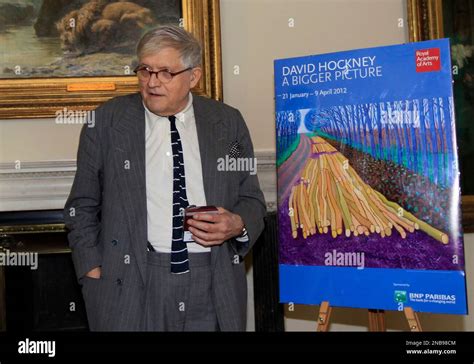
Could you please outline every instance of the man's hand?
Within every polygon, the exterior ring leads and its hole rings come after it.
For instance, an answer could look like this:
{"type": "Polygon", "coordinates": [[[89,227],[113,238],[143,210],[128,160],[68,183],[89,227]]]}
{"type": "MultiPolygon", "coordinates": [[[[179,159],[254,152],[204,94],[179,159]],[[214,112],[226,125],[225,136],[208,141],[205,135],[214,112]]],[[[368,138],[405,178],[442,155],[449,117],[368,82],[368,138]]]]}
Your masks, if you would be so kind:
{"type": "Polygon", "coordinates": [[[98,267],[94,268],[86,274],[87,277],[95,279],[100,279],[101,275],[101,267],[98,267]]]}
{"type": "Polygon", "coordinates": [[[219,214],[196,213],[192,218],[188,220],[189,230],[192,234],[195,242],[207,247],[221,244],[225,241],[241,234],[244,227],[244,222],[240,216],[232,213],[222,207],[218,207],[219,214]]]}

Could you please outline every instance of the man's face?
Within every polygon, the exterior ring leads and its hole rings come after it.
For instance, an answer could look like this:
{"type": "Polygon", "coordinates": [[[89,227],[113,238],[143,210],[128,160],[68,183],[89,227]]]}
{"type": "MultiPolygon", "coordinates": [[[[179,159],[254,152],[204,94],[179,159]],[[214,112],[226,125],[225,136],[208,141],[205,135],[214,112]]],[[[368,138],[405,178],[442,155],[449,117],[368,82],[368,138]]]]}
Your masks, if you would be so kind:
{"type": "MultiPolygon", "coordinates": [[[[183,110],[188,101],[188,93],[198,82],[201,76],[201,70],[198,66],[190,70],[174,76],[170,82],[166,83],[162,83],[154,74],[147,80],[139,80],[139,86],[142,97],[147,108],[154,113],[163,116],[173,115],[183,110]]],[[[180,52],[171,47],[167,47],[158,52],[142,57],[139,64],[147,66],[154,71],[166,69],[172,73],[181,71],[186,68],[182,63],[180,52]]]]}

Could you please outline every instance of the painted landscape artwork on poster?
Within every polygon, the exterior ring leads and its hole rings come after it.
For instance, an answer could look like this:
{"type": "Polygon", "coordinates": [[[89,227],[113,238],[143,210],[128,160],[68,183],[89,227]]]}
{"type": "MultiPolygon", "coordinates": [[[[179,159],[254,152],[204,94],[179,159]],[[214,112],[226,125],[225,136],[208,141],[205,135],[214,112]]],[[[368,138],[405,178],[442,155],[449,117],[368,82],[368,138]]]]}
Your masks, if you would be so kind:
{"type": "Polygon", "coordinates": [[[467,312],[462,230],[460,223],[460,194],[449,40],[444,39],[401,45],[372,48],[279,60],[275,60],[275,83],[278,181],[278,218],[280,253],[280,293],[282,302],[313,304],[329,301],[332,306],[400,310],[410,306],[416,311],[463,314],[467,312]]]}

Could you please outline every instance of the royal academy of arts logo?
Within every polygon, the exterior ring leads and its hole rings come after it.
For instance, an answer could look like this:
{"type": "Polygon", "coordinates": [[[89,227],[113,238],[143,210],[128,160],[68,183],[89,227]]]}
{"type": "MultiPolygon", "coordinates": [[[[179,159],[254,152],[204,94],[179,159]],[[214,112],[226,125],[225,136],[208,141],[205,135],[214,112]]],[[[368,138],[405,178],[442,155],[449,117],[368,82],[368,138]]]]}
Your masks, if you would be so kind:
{"type": "Polygon", "coordinates": [[[440,48],[429,48],[431,49],[416,50],[415,54],[416,62],[416,72],[426,72],[441,71],[440,48]]]}

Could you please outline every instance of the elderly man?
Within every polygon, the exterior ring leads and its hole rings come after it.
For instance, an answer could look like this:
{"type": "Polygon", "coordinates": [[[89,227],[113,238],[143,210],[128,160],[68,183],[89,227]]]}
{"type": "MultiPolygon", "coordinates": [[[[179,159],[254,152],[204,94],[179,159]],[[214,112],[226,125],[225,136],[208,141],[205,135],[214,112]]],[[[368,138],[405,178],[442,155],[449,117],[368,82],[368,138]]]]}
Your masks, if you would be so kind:
{"type": "Polygon", "coordinates": [[[245,329],[247,288],[243,259],[263,229],[263,219],[266,211],[264,199],[255,173],[217,168],[218,160],[233,158],[254,158],[253,148],[247,127],[239,111],[225,104],[191,94],[190,90],[197,84],[201,76],[201,47],[192,35],[179,27],[163,26],[144,34],[137,47],[139,64],[135,71],[138,77],[140,93],[112,99],[95,110],[95,127],[84,126],[80,137],[75,180],[65,207],[65,217],[75,269],[82,287],[90,330],[149,331],[233,331],[245,329]],[[192,205],[217,207],[218,213],[199,212],[188,220],[189,230],[185,232],[183,226],[183,210],[192,205]]]}

